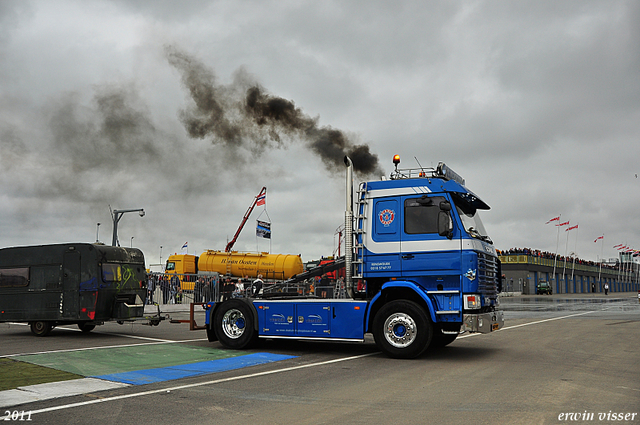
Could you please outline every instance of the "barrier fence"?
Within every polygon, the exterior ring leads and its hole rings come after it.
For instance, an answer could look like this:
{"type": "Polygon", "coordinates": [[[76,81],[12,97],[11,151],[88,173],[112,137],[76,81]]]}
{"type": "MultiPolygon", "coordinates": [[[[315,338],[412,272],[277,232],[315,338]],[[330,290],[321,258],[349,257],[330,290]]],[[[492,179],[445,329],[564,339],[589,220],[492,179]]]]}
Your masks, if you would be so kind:
{"type": "Polygon", "coordinates": [[[321,285],[319,281],[312,279],[294,284],[265,280],[261,288],[256,288],[253,284],[254,280],[246,278],[241,279],[233,277],[228,280],[226,276],[216,275],[172,274],[155,272],[147,274],[147,296],[144,304],[157,304],[161,305],[172,304],[184,304],[208,302],[213,301],[218,302],[233,298],[243,298],[253,296],[274,296],[279,294],[315,296],[321,298],[347,298],[343,280],[327,282],[321,285]]]}

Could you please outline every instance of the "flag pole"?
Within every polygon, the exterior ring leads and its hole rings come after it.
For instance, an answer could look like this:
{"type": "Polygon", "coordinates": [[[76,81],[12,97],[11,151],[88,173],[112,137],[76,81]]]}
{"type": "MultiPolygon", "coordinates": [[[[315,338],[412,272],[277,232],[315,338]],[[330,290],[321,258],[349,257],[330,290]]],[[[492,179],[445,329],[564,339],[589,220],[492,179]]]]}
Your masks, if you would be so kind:
{"type": "MultiPolygon", "coordinates": [[[[571,280],[573,283],[575,266],[575,262],[577,255],[577,242],[579,227],[579,222],[576,228],[577,230],[576,234],[576,238],[574,248],[574,254],[572,270],[571,276],[571,280]]],[[[575,287],[575,282],[574,285],[575,287]]]]}
{"type": "Polygon", "coordinates": [[[562,281],[565,286],[565,289],[568,289],[567,286],[565,279],[566,262],[566,258],[568,246],[569,233],[569,229],[567,227],[566,232],[567,232],[567,236],[565,246],[565,251],[564,255],[563,268],[562,281]]]}
{"type": "MultiPolygon", "coordinates": [[[[557,228],[557,238],[556,249],[554,257],[554,262],[552,280],[556,285],[555,289],[557,293],[559,289],[556,277],[557,256],[559,241],[559,228],[556,224],[557,228]]],[[[561,215],[561,213],[558,217],[558,221],[560,221],[561,215]]]]}
{"type": "Polygon", "coordinates": [[[599,284],[601,284],[601,275],[603,259],[603,251],[604,237],[604,233],[601,238],[601,252],[600,265],[599,269],[598,280],[599,284]]]}

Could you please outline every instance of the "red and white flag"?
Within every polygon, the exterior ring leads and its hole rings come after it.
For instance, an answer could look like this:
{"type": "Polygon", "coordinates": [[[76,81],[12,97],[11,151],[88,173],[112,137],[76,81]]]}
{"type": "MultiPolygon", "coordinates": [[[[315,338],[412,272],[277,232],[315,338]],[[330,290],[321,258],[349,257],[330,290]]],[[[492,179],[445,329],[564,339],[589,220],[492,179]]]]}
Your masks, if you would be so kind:
{"type": "Polygon", "coordinates": [[[619,244],[612,247],[614,248],[618,248],[622,246],[623,246],[623,244],[619,244]]]}
{"type": "Polygon", "coordinates": [[[545,224],[548,224],[554,221],[558,221],[560,220],[560,216],[556,216],[558,217],[555,217],[546,222],[545,224]]]}
{"type": "Polygon", "coordinates": [[[604,239],[604,235],[600,236],[594,240],[594,244],[595,243],[599,240],[604,239]]]}
{"type": "Polygon", "coordinates": [[[571,222],[567,221],[562,223],[556,224],[556,226],[561,227],[561,226],[570,225],[568,224],[571,222]]]}
{"type": "Polygon", "coordinates": [[[565,231],[569,231],[573,229],[577,229],[579,225],[575,225],[575,226],[568,227],[565,231]]]}

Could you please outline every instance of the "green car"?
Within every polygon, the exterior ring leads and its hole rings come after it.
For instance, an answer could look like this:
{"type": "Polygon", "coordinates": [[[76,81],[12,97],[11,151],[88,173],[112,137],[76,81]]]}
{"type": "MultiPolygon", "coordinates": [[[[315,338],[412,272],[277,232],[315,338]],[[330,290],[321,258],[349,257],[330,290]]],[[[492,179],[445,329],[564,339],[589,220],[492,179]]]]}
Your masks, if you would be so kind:
{"type": "Polygon", "coordinates": [[[537,284],[537,289],[536,293],[539,294],[544,294],[551,295],[552,293],[552,289],[550,284],[546,281],[539,281],[538,286],[537,284]]]}

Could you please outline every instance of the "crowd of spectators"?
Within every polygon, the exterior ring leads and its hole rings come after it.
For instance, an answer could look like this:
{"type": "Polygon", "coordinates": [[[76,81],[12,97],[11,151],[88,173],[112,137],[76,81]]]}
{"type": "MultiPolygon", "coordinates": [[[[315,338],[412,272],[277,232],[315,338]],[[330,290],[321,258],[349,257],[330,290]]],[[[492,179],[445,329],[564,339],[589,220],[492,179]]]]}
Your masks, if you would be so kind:
{"type": "MultiPolygon", "coordinates": [[[[508,250],[496,250],[499,255],[528,255],[548,259],[553,259],[557,255],[550,252],[537,250],[529,248],[512,248],[508,250]]],[[[599,266],[600,263],[589,260],[580,259],[576,257],[575,260],[575,264],[578,264],[590,266],[599,266]]],[[[567,257],[560,255],[557,256],[557,261],[561,263],[566,259],[567,263],[574,263],[574,257],[567,257]]],[[[602,268],[617,269],[617,266],[604,263],[603,262],[602,268]]]]}

